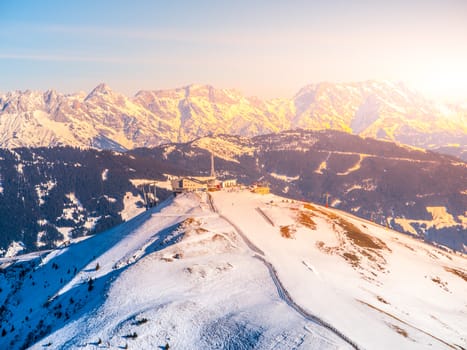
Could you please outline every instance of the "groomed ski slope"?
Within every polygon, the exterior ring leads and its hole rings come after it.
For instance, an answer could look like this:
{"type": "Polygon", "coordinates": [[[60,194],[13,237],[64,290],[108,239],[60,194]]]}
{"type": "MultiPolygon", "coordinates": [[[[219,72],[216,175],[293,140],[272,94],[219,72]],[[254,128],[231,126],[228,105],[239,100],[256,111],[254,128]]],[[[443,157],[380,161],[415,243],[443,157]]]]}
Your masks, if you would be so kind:
{"type": "Polygon", "coordinates": [[[286,200],[272,195],[259,195],[239,190],[215,192],[211,195],[190,193],[177,196],[115,228],[58,250],[11,259],[0,259],[0,302],[6,306],[1,315],[6,334],[0,338],[0,349],[157,349],[169,344],[171,349],[381,349],[466,349],[467,291],[465,257],[446,252],[399,234],[334,210],[286,200]]]}
{"type": "Polygon", "coordinates": [[[362,348],[373,349],[459,349],[467,347],[467,288],[466,273],[467,261],[464,256],[449,253],[406,236],[339,211],[299,202],[293,202],[271,194],[262,196],[243,191],[212,193],[213,203],[219,213],[233,223],[263,253],[266,260],[274,267],[281,282],[293,300],[304,309],[328,323],[350,338],[362,348]],[[287,230],[291,238],[285,238],[287,230]]]}

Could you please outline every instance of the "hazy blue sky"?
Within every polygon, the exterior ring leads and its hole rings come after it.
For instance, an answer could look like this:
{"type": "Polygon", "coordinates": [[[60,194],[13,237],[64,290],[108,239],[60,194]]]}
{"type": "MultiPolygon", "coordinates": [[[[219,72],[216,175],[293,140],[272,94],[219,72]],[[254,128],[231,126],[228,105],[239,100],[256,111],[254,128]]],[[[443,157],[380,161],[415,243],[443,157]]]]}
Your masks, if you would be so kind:
{"type": "Polygon", "coordinates": [[[270,1],[136,0],[66,0],[46,1],[0,0],[0,91],[54,88],[63,92],[88,91],[100,82],[105,82],[118,91],[131,95],[140,89],[159,89],[176,87],[192,83],[209,83],[217,87],[236,88],[248,94],[263,97],[291,97],[302,85],[324,81],[339,82],[377,79],[402,80],[426,93],[467,99],[467,0],[461,0],[376,0],[270,1]]]}

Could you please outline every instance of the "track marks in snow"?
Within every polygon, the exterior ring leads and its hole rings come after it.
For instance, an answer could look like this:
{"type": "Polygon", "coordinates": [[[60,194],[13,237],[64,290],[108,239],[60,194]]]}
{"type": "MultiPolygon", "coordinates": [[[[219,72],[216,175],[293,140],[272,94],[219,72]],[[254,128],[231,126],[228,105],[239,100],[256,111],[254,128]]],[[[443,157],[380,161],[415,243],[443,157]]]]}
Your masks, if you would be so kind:
{"type": "MultiPolygon", "coordinates": [[[[357,301],[366,306],[378,312],[399,323],[424,334],[436,341],[445,345],[453,349],[459,349],[457,346],[450,344],[443,340],[405,321],[389,313],[366,302],[357,299],[357,301]]],[[[390,327],[398,333],[404,336],[401,331],[404,330],[406,334],[405,337],[408,337],[409,333],[399,326],[393,324],[387,321],[387,323],[390,327]]]]}
{"type": "Polygon", "coordinates": [[[310,263],[306,261],[302,261],[302,262],[307,268],[308,269],[320,278],[320,274],[319,273],[314,266],[310,263]]]}
{"type": "Polygon", "coordinates": [[[277,289],[279,297],[298,313],[307,320],[317,324],[327,329],[343,340],[350,345],[353,349],[360,349],[359,346],[348,337],[333,326],[319,317],[305,310],[300,306],[293,300],[288,292],[282,284],[273,265],[260,256],[256,255],[255,257],[263,262],[268,269],[271,277],[277,289]]]}

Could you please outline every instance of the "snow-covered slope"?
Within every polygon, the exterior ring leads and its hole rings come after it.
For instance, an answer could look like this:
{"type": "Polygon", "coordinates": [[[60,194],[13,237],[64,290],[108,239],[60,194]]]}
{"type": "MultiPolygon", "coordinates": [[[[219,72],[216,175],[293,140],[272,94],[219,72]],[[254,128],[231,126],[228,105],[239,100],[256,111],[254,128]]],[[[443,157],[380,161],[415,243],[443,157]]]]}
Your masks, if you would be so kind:
{"type": "Polygon", "coordinates": [[[403,85],[388,82],[367,81],[365,82],[340,84],[322,83],[304,86],[294,97],[264,101],[254,97],[246,97],[236,90],[226,89],[216,89],[208,85],[191,85],[171,90],[141,91],[131,98],[112,91],[106,84],[101,84],[88,94],[82,93],[64,95],[51,90],[45,92],[29,91],[10,92],[0,97],[0,147],[67,145],[119,150],[158,145],[167,142],[185,142],[213,133],[224,133],[245,136],[252,136],[291,129],[302,128],[315,130],[332,129],[399,142],[429,149],[439,149],[465,158],[467,153],[467,112],[465,105],[441,104],[427,99],[403,85]]]}
{"type": "Polygon", "coordinates": [[[336,210],[298,202],[294,203],[272,195],[253,198],[250,193],[241,192],[229,194],[213,194],[216,206],[225,217],[234,223],[253,244],[264,252],[265,259],[271,263],[277,271],[278,277],[297,304],[328,322],[352,339],[364,349],[424,349],[431,346],[436,349],[465,347],[467,343],[465,324],[467,320],[467,306],[464,301],[467,290],[467,261],[464,256],[451,254],[387,229],[336,210]]]}
{"type": "Polygon", "coordinates": [[[245,191],[231,192],[213,193],[211,201],[207,194],[187,194],[178,196],[109,231],[57,250],[0,260],[1,337],[0,348],[65,349],[125,348],[148,349],[169,347],[176,349],[301,349],[394,348],[403,349],[446,348],[461,349],[467,342],[464,324],[467,317],[465,298],[467,294],[465,257],[437,249],[396,233],[336,211],[286,200],[272,195],[262,196],[245,191]]]}

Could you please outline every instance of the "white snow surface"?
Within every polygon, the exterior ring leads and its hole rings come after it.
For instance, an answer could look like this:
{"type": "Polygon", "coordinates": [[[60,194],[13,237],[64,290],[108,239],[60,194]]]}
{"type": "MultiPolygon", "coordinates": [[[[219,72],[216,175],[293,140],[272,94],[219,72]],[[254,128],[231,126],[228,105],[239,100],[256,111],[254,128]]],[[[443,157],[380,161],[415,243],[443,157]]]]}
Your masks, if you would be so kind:
{"type": "Polygon", "coordinates": [[[36,185],[35,189],[38,197],[39,205],[41,205],[45,204],[45,200],[44,199],[56,185],[56,181],[49,180],[48,182],[36,185]]]}
{"type": "Polygon", "coordinates": [[[440,229],[447,227],[459,226],[463,229],[467,229],[467,215],[458,215],[457,218],[460,222],[457,222],[452,214],[449,213],[446,207],[438,206],[440,207],[426,207],[427,212],[431,214],[433,220],[420,220],[401,218],[396,218],[395,222],[401,226],[406,232],[410,232],[414,235],[418,235],[417,231],[413,225],[414,224],[422,225],[429,229],[433,227],[440,229]]]}
{"type": "Polygon", "coordinates": [[[102,173],[101,174],[102,181],[106,181],[108,178],[109,169],[104,169],[102,173]]]}
{"type": "Polygon", "coordinates": [[[276,179],[281,180],[285,182],[290,182],[297,181],[300,177],[299,175],[291,177],[292,176],[290,176],[279,174],[273,172],[269,174],[276,179]]]}
{"type": "Polygon", "coordinates": [[[96,349],[101,348],[158,349],[169,343],[171,349],[350,349],[355,346],[362,349],[459,349],[467,345],[466,257],[447,252],[336,210],[294,202],[272,195],[258,195],[245,191],[212,193],[212,205],[207,194],[183,194],[169,200],[106,232],[53,251],[0,259],[0,302],[7,307],[1,322],[7,333],[0,338],[0,349],[96,349]],[[289,227],[290,239],[280,233],[289,227]]]}
{"type": "Polygon", "coordinates": [[[20,253],[25,249],[24,244],[23,242],[19,241],[20,242],[14,241],[9,245],[9,246],[5,254],[5,257],[9,258],[19,254],[20,253]]]}
{"type": "Polygon", "coordinates": [[[467,293],[466,274],[467,261],[465,256],[451,254],[401,234],[336,210],[314,206],[318,211],[309,211],[317,226],[316,231],[297,224],[293,240],[281,237],[278,227],[290,225],[290,216],[295,217],[297,212],[307,211],[300,202],[294,208],[274,195],[256,196],[243,192],[229,195],[214,193],[215,202],[221,213],[236,224],[265,255],[278,272],[279,278],[292,297],[299,305],[322,318],[348,336],[360,346],[369,349],[423,349],[431,347],[441,349],[459,345],[465,347],[467,340],[465,325],[467,321],[467,306],[465,302],[467,293]],[[384,243],[383,249],[362,248],[346,235],[333,219],[321,213],[334,214],[359,228],[362,233],[384,243]],[[274,208],[273,226],[261,217],[254,208],[263,208],[263,213],[274,208]],[[452,269],[463,272],[464,278],[452,273],[452,269]],[[359,259],[358,263],[352,264],[353,259],[359,259]]]}
{"type": "Polygon", "coordinates": [[[145,210],[143,205],[142,204],[141,197],[137,195],[133,195],[133,193],[131,192],[126,192],[126,193],[123,199],[124,208],[120,213],[121,216],[124,221],[127,221],[136,216],[140,214],[145,210]]]}

